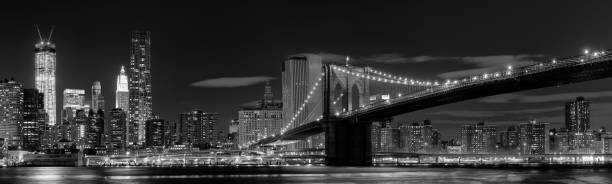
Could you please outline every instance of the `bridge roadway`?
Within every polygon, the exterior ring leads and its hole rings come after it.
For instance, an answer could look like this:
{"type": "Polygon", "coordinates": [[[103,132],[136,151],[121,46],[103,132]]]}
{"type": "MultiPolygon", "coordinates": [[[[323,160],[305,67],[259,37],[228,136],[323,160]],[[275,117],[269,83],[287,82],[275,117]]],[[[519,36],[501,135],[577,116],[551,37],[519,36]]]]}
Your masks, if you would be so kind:
{"type": "Polygon", "coordinates": [[[371,122],[398,115],[437,106],[483,97],[520,91],[568,84],[612,77],[612,56],[609,51],[605,53],[597,57],[591,56],[577,56],[560,59],[554,62],[531,65],[494,73],[487,77],[479,76],[449,84],[443,84],[418,93],[406,95],[398,98],[367,105],[362,108],[335,116],[326,113],[321,120],[303,124],[280,135],[261,140],[256,145],[263,145],[279,140],[298,140],[316,134],[326,132],[326,152],[328,159],[332,161],[331,165],[372,165],[366,161],[372,159],[371,147],[369,138],[371,122]],[[347,158],[340,158],[344,161],[334,161],[336,157],[345,157],[344,154],[352,154],[347,158]]]}

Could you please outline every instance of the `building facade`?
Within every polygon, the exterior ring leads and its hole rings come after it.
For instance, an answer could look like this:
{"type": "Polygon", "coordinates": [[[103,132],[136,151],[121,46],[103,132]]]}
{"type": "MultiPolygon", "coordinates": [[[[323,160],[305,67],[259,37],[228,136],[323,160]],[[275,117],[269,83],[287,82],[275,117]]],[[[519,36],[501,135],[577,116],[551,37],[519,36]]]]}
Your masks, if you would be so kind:
{"type": "MultiPolygon", "coordinates": [[[[309,91],[314,88],[323,71],[322,66],[322,60],[321,56],[314,54],[301,54],[291,56],[282,63],[282,86],[283,122],[284,124],[281,132],[297,127],[305,123],[315,121],[323,116],[323,104],[308,103],[303,107],[301,106],[308,97],[316,99],[322,98],[322,90],[315,91],[313,94],[309,94],[309,91]],[[301,113],[302,111],[309,113],[301,113]]],[[[317,134],[295,144],[288,149],[324,148],[324,143],[325,139],[323,134],[317,134]]]]}
{"type": "Polygon", "coordinates": [[[164,146],[166,136],[170,136],[165,134],[165,125],[167,122],[162,119],[158,118],[153,118],[155,119],[150,119],[146,121],[146,131],[145,129],[146,137],[146,144],[144,144],[148,147],[159,147],[164,146]]]}
{"type": "Polygon", "coordinates": [[[102,94],[102,87],[100,82],[98,81],[94,81],[92,88],[91,109],[95,111],[96,113],[98,109],[105,110],[105,100],[103,95],[102,94]]]}
{"type": "Polygon", "coordinates": [[[128,121],[130,129],[130,132],[133,132],[128,139],[131,144],[143,144],[145,141],[145,126],[146,120],[152,118],[152,98],[151,63],[151,33],[148,31],[133,31],[131,34],[130,57],[130,69],[128,73],[129,101],[129,110],[128,121]]]}
{"type": "Polygon", "coordinates": [[[108,122],[109,124],[109,129],[107,132],[106,130],[108,139],[106,140],[107,144],[107,148],[114,150],[124,150],[127,146],[127,133],[128,135],[127,128],[127,114],[123,109],[115,108],[110,111],[110,118],[108,122]]]}
{"type": "Polygon", "coordinates": [[[0,81],[0,139],[2,139],[2,145],[9,147],[17,147],[22,145],[22,135],[20,127],[22,122],[23,101],[24,95],[23,88],[21,84],[12,79],[10,80],[5,79],[2,81],[0,81]]]}
{"type": "Polygon", "coordinates": [[[216,140],[215,124],[218,119],[218,113],[206,113],[197,109],[190,112],[181,113],[179,118],[180,128],[180,143],[187,145],[191,145],[194,147],[206,148],[211,146],[216,140]]]}
{"type": "Polygon", "coordinates": [[[492,153],[496,152],[497,134],[495,125],[485,125],[483,121],[476,124],[464,125],[460,129],[461,145],[461,153],[479,154],[483,154],[492,153]]]}
{"type": "Polygon", "coordinates": [[[56,55],[55,44],[50,42],[49,38],[45,39],[41,38],[40,42],[35,44],[35,87],[39,92],[43,93],[45,111],[48,115],[48,125],[55,125],[57,121],[56,100],[56,55]]]}
{"type": "Polygon", "coordinates": [[[46,135],[48,131],[48,126],[46,123],[48,120],[47,114],[44,110],[44,99],[43,94],[36,89],[24,89],[23,112],[23,121],[21,124],[21,132],[23,136],[23,148],[27,150],[32,151],[38,150],[50,147],[50,143],[48,139],[48,135],[46,135]]]}
{"type": "Polygon", "coordinates": [[[520,153],[525,154],[545,154],[549,153],[549,127],[547,123],[542,123],[534,120],[527,123],[523,123],[519,124],[519,143],[520,153]]]}
{"type": "Polygon", "coordinates": [[[283,127],[283,118],[282,103],[275,103],[273,99],[273,95],[271,87],[269,83],[266,83],[264,90],[264,97],[261,102],[254,106],[244,108],[238,112],[238,147],[246,147],[254,143],[258,140],[268,137],[280,134],[281,130],[283,127]]]}
{"type": "Polygon", "coordinates": [[[568,131],[573,132],[585,132],[590,129],[590,102],[583,97],[579,97],[573,101],[567,102],[565,106],[565,124],[568,131]]]}
{"type": "Polygon", "coordinates": [[[89,109],[89,105],[85,105],[85,90],[81,89],[65,89],[63,92],[63,101],[62,120],[65,121],[69,121],[75,117],[76,115],[76,111],[79,110],[89,109]]]}

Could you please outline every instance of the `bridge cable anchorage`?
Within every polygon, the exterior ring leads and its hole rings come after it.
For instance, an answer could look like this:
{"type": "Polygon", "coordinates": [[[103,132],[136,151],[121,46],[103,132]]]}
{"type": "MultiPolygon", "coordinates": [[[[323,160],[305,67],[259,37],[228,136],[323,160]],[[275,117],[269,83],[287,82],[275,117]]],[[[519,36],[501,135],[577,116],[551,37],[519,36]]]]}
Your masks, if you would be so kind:
{"type": "MultiPolygon", "coordinates": [[[[312,101],[311,99],[315,93],[315,91],[320,88],[319,87],[325,74],[323,71],[311,89],[307,94],[307,97],[299,107],[298,111],[295,114],[290,122],[283,128],[281,128],[281,131],[279,135],[283,134],[294,124],[296,120],[299,116],[305,109],[307,104],[312,101]]],[[[249,141],[251,142],[247,143],[252,145],[264,139],[273,137],[277,136],[276,134],[272,134],[258,139],[255,141],[249,141]]],[[[308,116],[309,118],[312,113],[311,111],[308,116]]],[[[317,105],[321,103],[320,100],[316,100],[319,101],[317,105]]],[[[317,121],[321,119],[321,115],[317,120],[317,121]]],[[[244,145],[247,146],[249,145],[244,145]]]]}

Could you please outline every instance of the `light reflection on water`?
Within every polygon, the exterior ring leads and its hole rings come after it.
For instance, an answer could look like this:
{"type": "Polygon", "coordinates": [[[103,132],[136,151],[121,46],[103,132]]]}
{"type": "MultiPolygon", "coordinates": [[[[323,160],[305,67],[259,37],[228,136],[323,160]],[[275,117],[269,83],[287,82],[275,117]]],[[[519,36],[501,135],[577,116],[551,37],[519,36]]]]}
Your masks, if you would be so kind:
{"type": "Polygon", "coordinates": [[[63,183],[75,183],[79,184],[96,183],[199,183],[207,182],[216,183],[349,183],[590,183],[612,183],[612,170],[608,169],[488,169],[462,168],[406,168],[384,167],[304,167],[295,166],[291,167],[252,167],[196,168],[86,168],[62,167],[37,167],[15,168],[0,168],[0,183],[42,183],[46,184],[63,183]]]}

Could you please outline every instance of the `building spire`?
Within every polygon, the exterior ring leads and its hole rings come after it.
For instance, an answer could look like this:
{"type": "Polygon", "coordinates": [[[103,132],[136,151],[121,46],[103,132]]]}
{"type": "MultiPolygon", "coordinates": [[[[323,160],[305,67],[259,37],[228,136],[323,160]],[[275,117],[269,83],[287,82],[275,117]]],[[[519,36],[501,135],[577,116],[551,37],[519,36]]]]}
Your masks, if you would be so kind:
{"type": "Polygon", "coordinates": [[[273,95],[272,88],[269,81],[266,81],[266,83],[264,89],[264,93],[263,106],[265,106],[273,103],[273,95]]]}
{"type": "Polygon", "coordinates": [[[54,24],[51,28],[49,36],[47,39],[47,42],[50,42],[51,40],[52,35],[54,31],[54,26],[55,28],[54,24]]]}
{"type": "Polygon", "coordinates": [[[40,32],[40,30],[37,24],[35,25],[39,38],[40,38],[40,42],[43,42],[43,40],[42,36],[40,32]]]}

